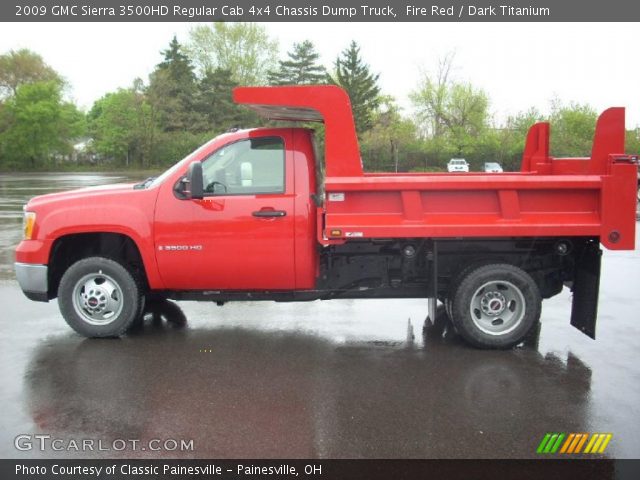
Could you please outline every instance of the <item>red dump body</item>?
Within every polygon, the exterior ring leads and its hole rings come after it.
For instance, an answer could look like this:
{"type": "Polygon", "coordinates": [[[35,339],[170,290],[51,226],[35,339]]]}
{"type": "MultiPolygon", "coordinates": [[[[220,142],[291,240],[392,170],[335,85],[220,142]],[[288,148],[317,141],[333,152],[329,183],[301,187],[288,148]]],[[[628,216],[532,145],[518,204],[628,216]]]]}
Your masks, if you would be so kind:
{"type": "Polygon", "coordinates": [[[325,205],[318,210],[319,240],[322,244],[341,243],[350,238],[395,238],[592,236],[597,237],[606,248],[619,250],[633,249],[635,244],[636,157],[625,155],[624,108],[609,108],[598,119],[591,158],[554,158],[549,155],[549,124],[537,123],[529,131],[520,172],[496,174],[398,173],[363,173],[349,98],[343,90],[334,86],[302,86],[297,87],[245,87],[234,90],[234,99],[270,119],[324,122],[326,127],[326,150],[325,205]]]}

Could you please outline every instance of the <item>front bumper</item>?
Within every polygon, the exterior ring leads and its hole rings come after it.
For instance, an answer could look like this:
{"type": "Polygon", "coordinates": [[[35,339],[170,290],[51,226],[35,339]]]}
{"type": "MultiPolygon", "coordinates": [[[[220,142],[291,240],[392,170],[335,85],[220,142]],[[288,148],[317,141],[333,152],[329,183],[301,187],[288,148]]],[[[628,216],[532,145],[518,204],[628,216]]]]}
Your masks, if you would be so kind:
{"type": "Polygon", "coordinates": [[[23,292],[30,300],[46,302],[49,300],[48,295],[48,265],[32,264],[17,262],[14,265],[16,277],[23,292]]]}

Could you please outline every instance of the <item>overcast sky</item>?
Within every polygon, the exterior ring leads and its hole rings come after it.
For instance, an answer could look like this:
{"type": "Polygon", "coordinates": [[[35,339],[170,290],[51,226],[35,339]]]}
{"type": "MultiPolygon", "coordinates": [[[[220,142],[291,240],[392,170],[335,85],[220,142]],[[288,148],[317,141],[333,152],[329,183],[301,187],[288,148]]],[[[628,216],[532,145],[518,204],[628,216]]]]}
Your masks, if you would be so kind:
{"type": "MultiPolygon", "coordinates": [[[[265,23],[268,33],[279,41],[281,57],[290,49],[293,42],[308,39],[314,42],[326,66],[330,67],[336,56],[354,39],[361,45],[362,56],[379,75],[383,91],[396,97],[407,114],[411,113],[408,95],[417,85],[422,71],[435,68],[438,58],[455,50],[455,76],[485,90],[491,99],[491,110],[498,119],[533,106],[547,112],[550,100],[555,97],[565,102],[589,103],[598,110],[611,106],[627,106],[627,128],[640,126],[640,93],[637,24],[484,23],[265,23]]],[[[161,59],[160,51],[165,49],[174,33],[184,43],[194,23],[0,23],[0,52],[24,47],[34,50],[67,79],[71,86],[70,94],[81,107],[89,108],[94,100],[115,89],[129,86],[135,77],[146,78],[161,59]]]]}

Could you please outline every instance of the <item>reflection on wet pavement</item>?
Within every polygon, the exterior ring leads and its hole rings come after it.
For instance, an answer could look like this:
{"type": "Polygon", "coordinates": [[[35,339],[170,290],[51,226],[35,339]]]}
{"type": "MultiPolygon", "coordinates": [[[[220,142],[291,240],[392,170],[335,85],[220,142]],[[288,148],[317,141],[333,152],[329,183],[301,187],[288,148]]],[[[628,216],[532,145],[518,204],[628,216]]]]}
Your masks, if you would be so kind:
{"type": "Polygon", "coordinates": [[[54,341],[31,361],[26,385],[29,410],[40,431],[74,434],[85,431],[98,438],[193,438],[197,455],[216,458],[257,457],[463,457],[469,455],[471,444],[475,457],[530,456],[537,440],[531,436],[531,414],[539,408],[539,392],[545,391],[557,405],[555,414],[562,418],[563,428],[581,430],[586,412],[574,404],[585,404],[589,394],[591,373],[577,358],[542,357],[523,353],[506,356],[500,352],[477,352],[436,338],[424,351],[370,343],[334,345],[320,338],[293,333],[270,333],[236,328],[177,332],[155,328],[143,337],[119,341],[54,341]]]}

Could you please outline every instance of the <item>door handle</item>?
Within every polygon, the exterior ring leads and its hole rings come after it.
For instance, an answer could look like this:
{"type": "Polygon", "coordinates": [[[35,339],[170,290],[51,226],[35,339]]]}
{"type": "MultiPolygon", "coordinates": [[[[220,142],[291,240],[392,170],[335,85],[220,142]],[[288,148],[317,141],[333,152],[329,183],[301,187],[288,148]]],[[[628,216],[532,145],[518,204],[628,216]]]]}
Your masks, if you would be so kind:
{"type": "Polygon", "coordinates": [[[262,218],[275,217],[282,217],[286,216],[286,211],[280,210],[268,210],[265,209],[261,210],[252,212],[252,216],[262,218]]]}

